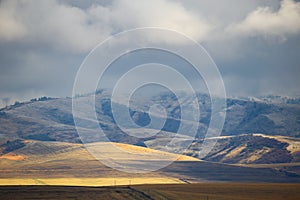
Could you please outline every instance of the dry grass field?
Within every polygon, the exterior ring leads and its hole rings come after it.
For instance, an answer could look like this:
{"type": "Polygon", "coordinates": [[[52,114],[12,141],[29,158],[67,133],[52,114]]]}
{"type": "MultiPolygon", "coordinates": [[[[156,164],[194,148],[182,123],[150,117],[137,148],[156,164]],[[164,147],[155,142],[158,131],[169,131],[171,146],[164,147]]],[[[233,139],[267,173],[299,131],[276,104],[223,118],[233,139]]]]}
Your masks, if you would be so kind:
{"type": "Polygon", "coordinates": [[[163,176],[159,177],[148,177],[142,176],[140,177],[117,177],[111,178],[107,177],[103,178],[0,178],[0,186],[14,185],[18,186],[25,185],[51,185],[56,186],[54,185],[75,186],[114,186],[119,185],[117,186],[144,184],[172,184],[185,183],[179,179],[166,177],[163,176]]]}
{"type": "Polygon", "coordinates": [[[115,144],[121,149],[127,152],[134,153],[130,156],[125,156],[118,153],[116,154],[108,148],[107,144],[91,144],[98,148],[103,148],[107,151],[101,155],[107,158],[113,156],[121,162],[132,163],[141,163],[151,162],[145,159],[162,158],[177,159],[178,160],[167,167],[155,172],[138,174],[130,174],[112,169],[106,166],[93,157],[81,144],[76,144],[59,142],[26,141],[25,145],[22,149],[18,149],[11,152],[0,157],[0,185],[48,185],[109,186],[114,185],[115,179],[118,179],[116,185],[128,185],[131,179],[131,184],[147,184],[174,183],[187,182],[191,183],[198,182],[216,181],[237,182],[300,182],[300,176],[298,173],[298,166],[282,166],[278,167],[266,166],[259,167],[237,166],[202,161],[188,156],[180,156],[173,154],[125,144],[115,144]],[[139,152],[140,156],[134,154],[139,152]]]}
{"type": "Polygon", "coordinates": [[[59,142],[48,142],[26,141],[25,146],[7,154],[3,154],[0,158],[0,199],[78,199],[103,199],[116,200],[123,199],[127,200],[136,199],[159,199],[218,200],[246,200],[255,199],[259,200],[294,199],[300,199],[300,179],[297,173],[298,165],[289,167],[285,166],[270,168],[264,166],[256,167],[236,166],[203,161],[186,156],[182,156],[125,144],[116,144],[118,148],[131,153],[129,157],[115,152],[103,143],[91,144],[96,149],[102,148],[107,151],[101,155],[108,158],[113,155],[120,161],[132,163],[146,162],[145,157],[154,160],[158,157],[177,161],[167,167],[155,172],[138,174],[130,174],[112,169],[99,162],[80,144],[75,144],[59,142]],[[262,184],[262,182],[279,182],[276,184],[262,184]],[[260,184],[246,183],[247,182],[260,182],[260,184]],[[284,183],[293,181],[295,184],[284,183]],[[137,152],[141,156],[135,156],[137,152]],[[243,183],[235,183],[231,182],[245,182],[243,183]]]}

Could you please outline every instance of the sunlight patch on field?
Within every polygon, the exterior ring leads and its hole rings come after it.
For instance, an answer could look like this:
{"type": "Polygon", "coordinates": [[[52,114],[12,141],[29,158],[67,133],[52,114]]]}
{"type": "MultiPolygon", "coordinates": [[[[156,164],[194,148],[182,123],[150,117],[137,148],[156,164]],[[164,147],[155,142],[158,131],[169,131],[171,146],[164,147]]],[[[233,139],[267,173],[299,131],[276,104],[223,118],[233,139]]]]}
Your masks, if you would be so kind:
{"type": "Polygon", "coordinates": [[[138,146],[130,145],[122,143],[113,143],[120,148],[125,150],[129,152],[137,153],[150,154],[155,154],[159,155],[159,154],[163,155],[167,155],[173,158],[176,158],[177,161],[201,161],[198,159],[193,157],[182,155],[174,154],[157,150],[149,148],[146,148],[138,146]]]}
{"type": "Polygon", "coordinates": [[[10,153],[5,154],[1,156],[0,155],[0,159],[5,159],[17,161],[24,160],[25,158],[26,157],[22,155],[18,155],[14,153],[10,152],[10,153]]]}
{"type": "Polygon", "coordinates": [[[193,157],[177,154],[162,151],[138,146],[120,143],[108,142],[99,142],[95,143],[90,143],[85,146],[87,146],[89,151],[92,152],[96,159],[109,159],[114,158],[115,160],[122,161],[157,161],[157,160],[161,161],[165,160],[172,161],[201,161],[198,159],[193,157]]]}
{"type": "Polygon", "coordinates": [[[184,183],[184,182],[178,179],[173,178],[161,177],[136,177],[130,178],[124,177],[116,178],[118,177],[114,178],[4,178],[6,179],[1,178],[0,181],[0,185],[52,185],[75,186],[106,186],[125,185],[129,185],[150,184],[173,184],[184,183]]]}

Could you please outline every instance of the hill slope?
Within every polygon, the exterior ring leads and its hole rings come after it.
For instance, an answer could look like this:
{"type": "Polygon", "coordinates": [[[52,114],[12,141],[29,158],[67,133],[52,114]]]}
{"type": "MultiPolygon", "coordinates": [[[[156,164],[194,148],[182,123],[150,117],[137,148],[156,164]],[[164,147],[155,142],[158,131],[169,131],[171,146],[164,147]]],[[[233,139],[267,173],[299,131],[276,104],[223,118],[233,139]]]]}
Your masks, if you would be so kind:
{"type": "MultiPolygon", "coordinates": [[[[6,182],[10,180],[18,184],[24,181],[28,183],[36,182],[38,179],[41,183],[52,184],[62,180],[64,184],[84,184],[88,185],[92,183],[98,185],[105,184],[112,185],[116,179],[127,184],[129,180],[132,180],[132,184],[137,183],[160,183],[216,181],[277,182],[300,182],[300,175],[294,172],[270,168],[262,168],[238,166],[200,161],[196,161],[195,158],[187,157],[183,157],[167,167],[155,172],[143,174],[129,174],[112,169],[104,165],[89,154],[85,148],[80,144],[76,144],[59,142],[22,141],[25,146],[11,151],[2,155],[0,159],[0,181],[6,182]],[[24,159],[11,159],[14,156],[22,156],[24,159]],[[10,153],[11,157],[4,157],[10,153]]],[[[125,144],[115,144],[127,151],[137,152],[149,156],[149,153],[160,156],[167,153],[141,147],[137,147],[125,144]]],[[[125,158],[121,156],[118,159],[124,162],[144,162],[135,156],[125,158]]],[[[102,146],[106,151],[103,156],[111,157],[112,155],[106,147],[102,146]]],[[[172,158],[177,158],[178,155],[168,154],[172,158]]],[[[98,143],[90,145],[106,145],[98,143]]]]}
{"type": "MultiPolygon", "coordinates": [[[[243,134],[235,136],[222,136],[215,138],[208,139],[208,141],[218,141],[214,147],[211,152],[202,159],[209,161],[236,164],[262,164],[281,163],[285,163],[300,162],[300,139],[296,138],[280,136],[270,136],[262,134],[243,134]]],[[[198,140],[193,142],[189,149],[184,154],[195,157],[198,157],[198,153],[201,149],[202,140],[198,140]]]]}

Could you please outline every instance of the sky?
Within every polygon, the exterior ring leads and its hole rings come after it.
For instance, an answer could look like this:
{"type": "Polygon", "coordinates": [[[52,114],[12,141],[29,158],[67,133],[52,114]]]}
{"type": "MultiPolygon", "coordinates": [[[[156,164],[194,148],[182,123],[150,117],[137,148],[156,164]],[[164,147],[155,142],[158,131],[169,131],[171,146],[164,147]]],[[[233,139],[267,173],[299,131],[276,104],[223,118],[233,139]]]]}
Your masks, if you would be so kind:
{"type": "MultiPolygon", "coordinates": [[[[72,95],[72,90],[77,71],[84,59],[94,47],[112,35],[131,29],[145,27],[155,27],[177,31],[195,40],[205,48],[216,64],[222,76],[228,96],[258,96],[272,94],[279,95],[300,96],[300,2],[293,0],[254,0],[250,1],[232,0],[223,1],[215,0],[172,0],[111,0],[94,1],[66,0],[18,0],[0,0],[0,107],[18,101],[22,101],[41,96],[63,97],[72,95]]],[[[184,44],[178,44],[184,48],[184,44]]]]}

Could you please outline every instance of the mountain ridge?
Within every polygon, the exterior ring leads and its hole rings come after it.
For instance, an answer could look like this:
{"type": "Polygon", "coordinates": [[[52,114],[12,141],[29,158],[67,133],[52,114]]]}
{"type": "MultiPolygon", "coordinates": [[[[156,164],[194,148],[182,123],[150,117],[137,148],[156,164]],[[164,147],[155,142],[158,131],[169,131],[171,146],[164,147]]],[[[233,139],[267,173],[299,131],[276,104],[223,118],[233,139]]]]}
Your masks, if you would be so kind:
{"type": "MultiPolygon", "coordinates": [[[[290,162],[299,161],[298,143],[295,143],[300,133],[300,105],[292,104],[277,104],[242,100],[238,99],[227,99],[227,115],[222,135],[219,139],[223,144],[218,143],[214,150],[204,159],[209,161],[240,164],[245,163],[249,164],[254,163],[260,164],[290,162]],[[295,152],[292,152],[289,144],[278,137],[290,137],[289,142],[294,142],[295,152]],[[278,138],[268,139],[265,137],[259,137],[258,133],[268,136],[273,136],[278,138]],[[259,162],[253,156],[258,153],[261,158],[259,162]],[[272,159],[266,159],[267,155],[271,155],[272,159]],[[232,138],[223,139],[226,136],[232,136],[232,138]],[[227,155],[227,151],[232,153],[227,155]],[[243,152],[243,156],[238,155],[243,152]],[[234,158],[229,159],[230,155],[234,158]],[[225,147],[227,143],[230,145],[225,147]],[[214,151],[215,155],[211,155],[214,151]],[[239,160],[236,156],[240,156],[239,160]]],[[[8,141],[23,140],[58,141],[64,142],[81,143],[81,139],[77,133],[74,124],[71,98],[45,98],[24,103],[20,103],[0,110],[0,145],[4,144],[8,141]]],[[[112,142],[118,142],[140,146],[160,149],[160,146],[164,145],[169,142],[176,133],[180,122],[180,109],[178,101],[174,95],[166,93],[148,99],[135,99],[131,104],[130,113],[134,121],[142,126],[148,123],[149,119],[148,107],[151,105],[159,102],[165,107],[168,114],[165,126],[158,134],[152,137],[142,138],[137,138],[122,132],[115,122],[111,110],[111,102],[108,94],[99,92],[96,96],[96,110],[99,123],[108,138],[112,142]]],[[[198,94],[201,111],[201,116],[199,120],[199,129],[191,146],[185,153],[187,155],[193,155],[196,159],[200,150],[199,145],[203,141],[210,119],[210,99],[208,95],[202,94],[198,94]]],[[[83,121],[82,126],[76,127],[92,134],[98,134],[94,128],[89,127],[89,120],[83,121]]],[[[192,100],[187,95],[184,103],[188,104],[192,100]]],[[[90,96],[76,97],[85,101],[90,96]]],[[[190,140],[183,135],[180,140],[185,141],[190,140]]],[[[138,131],[151,131],[142,128],[138,131]]],[[[176,153],[176,148],[170,150],[176,153]]],[[[154,114],[152,117],[160,118],[154,114]]],[[[126,108],[123,104],[118,104],[126,108]]],[[[92,138],[91,141],[96,140],[92,138]]]]}

